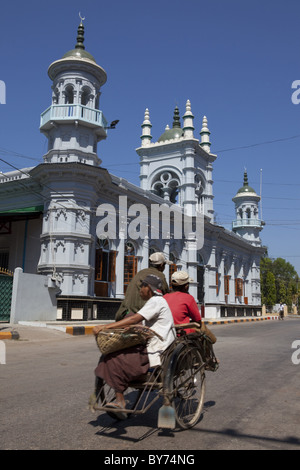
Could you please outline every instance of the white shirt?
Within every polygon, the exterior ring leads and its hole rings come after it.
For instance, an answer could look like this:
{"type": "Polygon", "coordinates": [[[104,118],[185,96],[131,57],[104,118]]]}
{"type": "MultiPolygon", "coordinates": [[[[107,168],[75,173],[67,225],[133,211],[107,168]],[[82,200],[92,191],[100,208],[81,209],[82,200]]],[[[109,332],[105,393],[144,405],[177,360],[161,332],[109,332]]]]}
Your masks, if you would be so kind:
{"type": "Polygon", "coordinates": [[[162,296],[157,296],[155,295],[149,299],[143,307],[138,312],[144,319],[144,324],[160,335],[163,339],[163,342],[157,337],[155,336],[151,338],[147,346],[147,350],[149,358],[150,368],[161,364],[160,355],[175,339],[175,333],[173,328],[174,324],[172,314],[167,302],[162,296]]]}

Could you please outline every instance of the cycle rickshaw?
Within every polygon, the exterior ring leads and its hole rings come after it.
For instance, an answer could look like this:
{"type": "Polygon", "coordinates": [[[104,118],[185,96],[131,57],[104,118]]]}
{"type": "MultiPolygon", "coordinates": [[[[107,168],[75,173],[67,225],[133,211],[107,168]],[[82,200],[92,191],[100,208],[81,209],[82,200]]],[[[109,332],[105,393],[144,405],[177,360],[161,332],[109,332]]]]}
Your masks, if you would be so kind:
{"type": "MultiPolygon", "coordinates": [[[[119,410],[128,417],[133,414],[145,414],[155,402],[162,398],[163,404],[158,411],[158,428],[165,428],[174,429],[176,425],[183,429],[188,429],[195,425],[200,418],[204,404],[205,388],[205,374],[207,370],[215,371],[218,367],[218,362],[214,353],[211,339],[199,329],[199,323],[190,323],[183,325],[176,325],[177,338],[162,355],[161,365],[152,369],[138,381],[131,383],[124,395],[126,402],[126,409],[119,410]],[[185,334],[184,329],[196,328],[194,333],[185,334]]],[[[96,376],[94,393],[90,399],[89,406],[92,411],[103,411],[114,417],[111,409],[105,406],[114,401],[115,397],[114,391],[100,378],[96,376]]]]}

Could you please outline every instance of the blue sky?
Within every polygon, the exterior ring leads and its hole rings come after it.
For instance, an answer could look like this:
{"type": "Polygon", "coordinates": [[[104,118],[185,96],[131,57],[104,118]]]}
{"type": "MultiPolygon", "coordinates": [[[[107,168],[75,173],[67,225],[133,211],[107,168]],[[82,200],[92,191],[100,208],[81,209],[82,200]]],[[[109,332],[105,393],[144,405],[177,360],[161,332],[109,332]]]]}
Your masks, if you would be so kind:
{"type": "MultiPolygon", "coordinates": [[[[6,104],[0,104],[0,157],[11,165],[21,168],[41,163],[47,148],[46,138],[39,132],[39,116],[51,103],[51,82],[47,74],[49,65],[75,46],[80,11],[85,18],[85,48],[107,72],[108,80],[102,88],[100,107],[109,122],[115,119],[121,120],[116,129],[109,132],[107,140],[99,144],[98,153],[103,165],[111,172],[139,185],[139,159],[135,151],[140,145],[141,125],[146,107],[150,110],[153,140],[157,140],[168,123],[171,127],[174,107],[178,105],[182,117],[187,99],[191,101],[194,116],[195,138],[199,137],[203,115],[207,115],[212,144],[211,151],[218,155],[213,172],[216,219],[219,224],[229,229],[235,216],[232,198],[242,185],[244,168],[248,171],[249,184],[262,196],[262,216],[266,223],[262,236],[263,244],[267,246],[270,258],[282,257],[294,265],[300,275],[300,250],[299,246],[300,220],[300,106],[292,103],[292,83],[300,78],[300,2],[296,0],[153,0],[149,2],[134,0],[107,2],[96,0],[61,0],[24,2],[12,0],[1,5],[0,79],[6,84],[6,104]]],[[[0,161],[0,171],[11,171],[12,167],[0,161]]]]}

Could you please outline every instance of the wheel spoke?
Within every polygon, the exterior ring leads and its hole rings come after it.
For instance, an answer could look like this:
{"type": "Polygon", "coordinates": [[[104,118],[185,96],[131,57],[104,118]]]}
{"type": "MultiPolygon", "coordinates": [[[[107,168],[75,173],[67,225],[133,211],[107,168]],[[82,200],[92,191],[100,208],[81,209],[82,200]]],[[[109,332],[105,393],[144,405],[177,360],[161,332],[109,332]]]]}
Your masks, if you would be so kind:
{"type": "Polygon", "coordinates": [[[178,356],[172,380],[172,393],[173,399],[172,403],[175,410],[177,423],[184,428],[190,427],[196,424],[200,417],[203,408],[205,388],[205,377],[203,364],[201,356],[197,349],[188,349],[182,351],[178,356]]]}

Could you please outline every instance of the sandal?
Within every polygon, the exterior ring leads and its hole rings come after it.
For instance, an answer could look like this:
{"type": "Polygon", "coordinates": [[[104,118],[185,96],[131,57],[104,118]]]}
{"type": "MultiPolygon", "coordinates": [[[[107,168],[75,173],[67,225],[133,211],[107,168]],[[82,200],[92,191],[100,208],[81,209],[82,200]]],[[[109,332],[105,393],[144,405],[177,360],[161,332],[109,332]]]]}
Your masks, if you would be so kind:
{"type": "Polygon", "coordinates": [[[116,418],[120,420],[123,420],[128,418],[128,414],[122,410],[124,409],[119,405],[115,403],[109,403],[105,405],[105,408],[109,408],[114,411],[107,411],[107,414],[111,417],[116,418]]]}

